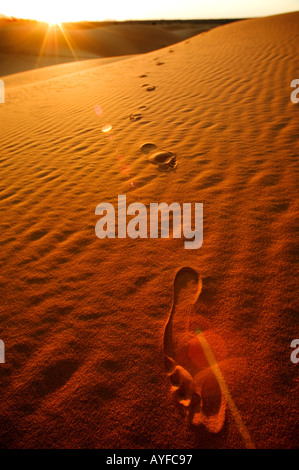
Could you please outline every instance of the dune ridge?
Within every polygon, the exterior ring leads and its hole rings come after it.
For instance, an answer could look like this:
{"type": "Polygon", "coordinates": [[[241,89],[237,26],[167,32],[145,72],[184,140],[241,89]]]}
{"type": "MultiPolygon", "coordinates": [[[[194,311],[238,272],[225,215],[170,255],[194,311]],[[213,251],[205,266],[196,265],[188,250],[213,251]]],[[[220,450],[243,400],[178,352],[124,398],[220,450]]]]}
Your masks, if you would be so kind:
{"type": "Polygon", "coordinates": [[[0,76],[53,65],[63,63],[101,58],[106,58],[133,55],[147,52],[171,45],[189,37],[235,20],[200,20],[178,21],[145,21],[65,23],[51,27],[46,23],[28,20],[0,19],[0,76]]]}

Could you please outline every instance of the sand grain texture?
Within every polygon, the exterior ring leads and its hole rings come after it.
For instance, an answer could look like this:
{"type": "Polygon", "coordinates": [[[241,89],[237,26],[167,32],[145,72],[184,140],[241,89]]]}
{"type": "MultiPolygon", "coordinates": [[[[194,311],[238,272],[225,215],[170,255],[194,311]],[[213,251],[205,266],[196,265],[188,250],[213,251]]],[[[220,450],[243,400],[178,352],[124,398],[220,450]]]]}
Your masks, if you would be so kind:
{"type": "MultiPolygon", "coordinates": [[[[238,448],[246,446],[233,412],[228,408],[221,432],[209,433],[204,427],[191,425],[172,399],[163,356],[163,334],[173,300],[175,275],[182,266],[191,266],[202,278],[202,289],[196,305],[198,316],[188,328],[204,330],[220,366],[230,393],[255,447],[297,447],[298,367],[290,362],[290,342],[298,336],[298,314],[296,303],[296,216],[298,212],[296,177],[299,142],[298,106],[290,102],[290,82],[298,76],[298,32],[299,12],[226,25],[198,36],[165,49],[97,67],[75,70],[64,64],[48,78],[45,70],[29,72],[33,78],[13,75],[7,79],[6,103],[0,105],[1,139],[0,171],[1,231],[1,269],[0,274],[1,320],[0,337],[6,344],[6,363],[0,365],[0,447],[195,448],[238,448]],[[198,250],[184,250],[183,239],[97,239],[94,230],[98,218],[94,214],[97,204],[105,201],[117,205],[117,195],[126,194],[128,202],[202,202],[204,206],[204,245],[198,250]],[[164,172],[150,158],[161,151],[176,155],[176,167],[164,172]],[[156,88],[149,93],[143,83],[156,88]],[[109,124],[110,132],[100,131],[109,124]]],[[[198,345],[190,342],[197,358],[198,345]]],[[[205,367],[198,358],[197,368],[205,367]]]]}

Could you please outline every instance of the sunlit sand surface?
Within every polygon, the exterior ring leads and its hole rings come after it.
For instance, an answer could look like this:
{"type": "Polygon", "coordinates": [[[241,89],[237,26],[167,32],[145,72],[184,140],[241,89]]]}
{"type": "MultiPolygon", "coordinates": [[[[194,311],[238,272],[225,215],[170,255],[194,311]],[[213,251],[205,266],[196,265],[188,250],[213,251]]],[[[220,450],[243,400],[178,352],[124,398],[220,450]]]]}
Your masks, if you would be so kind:
{"type": "Polygon", "coordinates": [[[8,70],[1,73],[6,85],[6,103],[0,105],[1,137],[0,171],[1,229],[1,268],[0,272],[1,320],[0,337],[6,345],[6,363],[0,365],[0,447],[190,448],[293,447],[297,446],[298,382],[297,368],[290,360],[290,344],[297,331],[295,262],[296,250],[295,220],[298,213],[296,174],[299,146],[298,106],[290,101],[291,81],[298,77],[298,12],[228,24],[164,48],[128,58],[105,63],[93,56],[80,61],[16,73],[7,54],[8,70]],[[101,201],[117,205],[117,196],[125,193],[130,202],[204,203],[204,242],[199,250],[184,250],[183,239],[98,239],[95,234],[95,208],[101,201]]]}

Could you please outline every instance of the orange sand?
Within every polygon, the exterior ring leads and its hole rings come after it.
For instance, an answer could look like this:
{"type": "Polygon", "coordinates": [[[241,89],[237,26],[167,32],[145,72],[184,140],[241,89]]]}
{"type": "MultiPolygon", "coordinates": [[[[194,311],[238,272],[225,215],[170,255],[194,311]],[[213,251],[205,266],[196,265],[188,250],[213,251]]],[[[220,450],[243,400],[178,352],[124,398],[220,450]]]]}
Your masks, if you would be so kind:
{"type": "Polygon", "coordinates": [[[291,447],[298,446],[298,366],[290,361],[290,342],[299,336],[295,294],[296,282],[296,173],[299,144],[298,106],[290,101],[290,82],[298,76],[298,12],[226,25],[170,47],[154,52],[99,66],[68,64],[20,74],[6,77],[6,104],[0,104],[1,138],[1,269],[0,273],[1,319],[0,337],[6,345],[6,364],[0,364],[0,447],[192,448],[291,447]],[[183,239],[98,239],[94,234],[96,205],[105,201],[116,204],[118,194],[127,194],[127,202],[202,202],[204,206],[204,242],[200,250],[184,250],[183,239]],[[216,415],[215,422],[204,427],[194,405],[191,422],[173,397],[176,393],[175,376],[170,384],[163,353],[188,370],[204,394],[206,414],[216,415]],[[184,293],[184,278],[174,285],[175,276],[183,266],[191,266],[201,277],[202,289],[198,297],[184,293]],[[230,395],[219,395],[220,389],[209,371],[209,361],[204,353],[208,342],[230,395]],[[150,161],[154,152],[162,150],[175,153],[177,166],[162,169],[150,161]],[[174,352],[163,344],[164,332],[173,305],[174,352]],[[227,401],[225,415],[217,417],[221,397],[227,401]],[[105,124],[113,127],[109,133],[100,131],[105,124]],[[95,114],[95,105],[103,110],[102,116],[95,114]],[[204,332],[201,342],[194,332],[204,332]]]}
{"type": "Polygon", "coordinates": [[[0,18],[0,75],[6,75],[36,68],[78,60],[86,60],[94,58],[109,58],[113,56],[124,56],[152,51],[173,44],[210,29],[218,26],[223,22],[233,21],[234,20],[170,21],[160,21],[156,22],[146,21],[136,22],[132,21],[122,22],[101,22],[63,23],[62,28],[56,26],[49,28],[49,24],[25,20],[12,20],[4,19],[0,18]]]}

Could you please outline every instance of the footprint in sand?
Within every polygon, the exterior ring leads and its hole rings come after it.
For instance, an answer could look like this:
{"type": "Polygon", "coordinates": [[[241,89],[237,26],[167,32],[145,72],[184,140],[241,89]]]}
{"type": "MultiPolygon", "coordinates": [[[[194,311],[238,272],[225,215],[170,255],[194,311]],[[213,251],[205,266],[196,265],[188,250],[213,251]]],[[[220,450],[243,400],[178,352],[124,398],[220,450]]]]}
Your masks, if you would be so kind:
{"type": "Polygon", "coordinates": [[[150,156],[149,161],[154,164],[156,164],[161,171],[165,171],[174,170],[177,166],[177,160],[176,156],[173,152],[167,151],[159,151],[161,152],[157,152],[150,156]]]}
{"type": "Polygon", "coordinates": [[[131,113],[129,117],[131,121],[137,121],[141,120],[143,116],[141,115],[143,114],[137,113],[131,113]]]}
{"type": "Polygon", "coordinates": [[[140,149],[143,152],[141,153],[148,154],[150,153],[157,148],[157,146],[155,144],[151,143],[146,143],[142,145],[140,149]]]}
{"type": "Polygon", "coordinates": [[[163,345],[164,349],[165,368],[170,380],[172,395],[192,425],[203,425],[210,433],[217,433],[223,428],[226,416],[226,402],[220,380],[217,374],[219,369],[214,354],[217,354],[217,360],[223,360],[226,355],[225,346],[222,339],[211,330],[209,321],[198,314],[195,308],[202,286],[202,282],[198,272],[186,266],[178,271],[174,280],[174,296],[172,308],[165,328],[163,345]],[[213,352],[211,347],[213,343],[213,352]]]}
{"type": "Polygon", "coordinates": [[[157,64],[159,66],[164,64],[164,62],[160,61],[156,62],[156,66],[157,64]]]}
{"type": "MultiPolygon", "coordinates": [[[[136,112],[138,113],[131,113],[129,117],[131,121],[138,121],[142,119],[143,118],[143,114],[136,112]]],[[[144,105],[139,107],[138,106],[138,110],[140,110],[144,111],[148,110],[148,106],[144,105]]]]}
{"type": "Polygon", "coordinates": [[[138,78],[143,78],[147,77],[147,74],[143,74],[138,76],[140,77],[138,78]]]}
{"type": "Polygon", "coordinates": [[[149,157],[150,163],[157,165],[161,171],[165,171],[174,170],[177,166],[177,159],[176,155],[172,152],[168,151],[160,151],[153,153],[157,148],[156,144],[150,143],[146,143],[141,146],[140,150],[144,153],[148,155],[152,153],[149,157]]]}
{"type": "Polygon", "coordinates": [[[146,89],[146,91],[152,91],[156,89],[156,87],[154,86],[152,86],[146,83],[147,84],[142,84],[141,87],[145,87],[146,89]]]}

